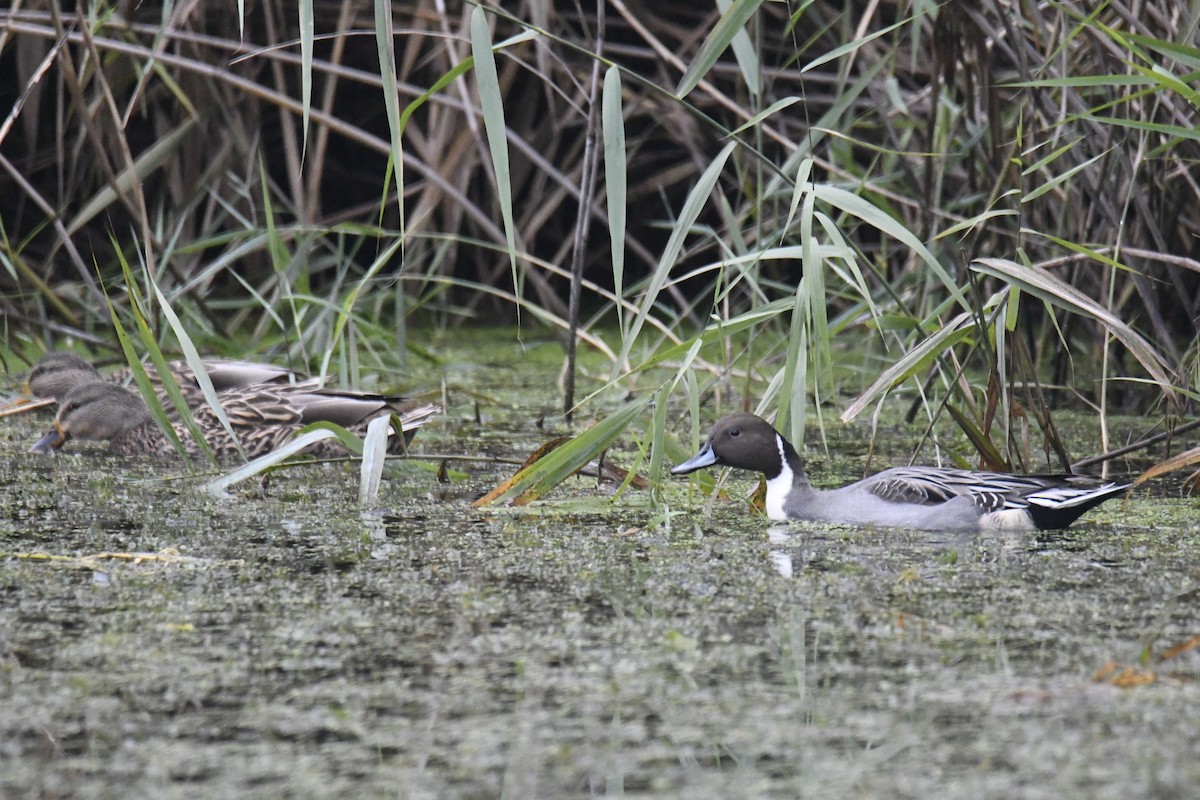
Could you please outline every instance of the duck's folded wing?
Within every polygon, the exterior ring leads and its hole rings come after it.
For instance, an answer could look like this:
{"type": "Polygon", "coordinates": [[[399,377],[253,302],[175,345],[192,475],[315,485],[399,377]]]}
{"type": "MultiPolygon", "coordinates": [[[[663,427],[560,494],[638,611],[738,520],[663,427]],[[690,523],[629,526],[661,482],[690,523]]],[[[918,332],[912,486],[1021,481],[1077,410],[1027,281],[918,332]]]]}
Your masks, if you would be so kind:
{"type": "MultiPolygon", "coordinates": [[[[251,386],[262,384],[279,384],[290,385],[302,381],[289,369],[275,365],[241,360],[205,359],[203,365],[215,388],[220,391],[232,388],[251,386]]],[[[186,362],[176,362],[180,368],[180,374],[186,376],[187,380],[195,381],[195,376],[186,362]]]]}
{"type": "Polygon", "coordinates": [[[1051,485],[1050,479],[1042,476],[1027,476],[931,467],[902,467],[890,469],[864,481],[864,487],[877,496],[888,501],[907,504],[934,505],[944,503],[956,497],[970,497],[977,506],[984,510],[993,510],[1009,506],[1023,505],[1022,496],[1051,485]]]}

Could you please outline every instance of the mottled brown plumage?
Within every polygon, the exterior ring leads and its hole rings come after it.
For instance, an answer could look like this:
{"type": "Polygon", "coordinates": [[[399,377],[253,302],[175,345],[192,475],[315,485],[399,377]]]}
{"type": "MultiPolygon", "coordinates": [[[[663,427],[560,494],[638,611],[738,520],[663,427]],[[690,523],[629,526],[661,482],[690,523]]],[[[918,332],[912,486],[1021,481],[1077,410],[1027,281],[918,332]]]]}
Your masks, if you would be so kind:
{"type": "MultiPolygon", "coordinates": [[[[41,408],[52,407],[73,388],[81,384],[100,381],[126,386],[132,382],[131,371],[127,368],[104,375],[85,359],[72,351],[50,352],[35,363],[23,385],[24,396],[0,406],[0,417],[23,413],[41,408]]],[[[298,380],[289,370],[269,364],[239,360],[205,359],[201,362],[217,392],[260,385],[280,385],[319,388],[316,379],[298,380]]],[[[170,373],[188,408],[198,408],[206,402],[200,385],[187,361],[174,361],[167,364],[170,373]]],[[[171,418],[178,418],[178,414],[165,389],[163,380],[151,365],[146,370],[152,386],[171,418]]]]}
{"type": "MultiPolygon", "coordinates": [[[[132,380],[130,369],[125,368],[104,376],[84,358],[73,352],[50,352],[33,364],[23,390],[33,397],[58,401],[78,385],[101,380],[127,386],[132,380]]],[[[203,366],[217,392],[236,388],[267,384],[287,384],[295,382],[295,376],[289,370],[273,365],[241,360],[202,359],[203,366]]],[[[167,364],[171,374],[189,407],[194,408],[204,403],[204,395],[194,372],[186,361],[178,360],[167,364]]],[[[162,379],[151,365],[146,371],[156,393],[169,406],[162,379]]]]}
{"type": "MultiPolygon", "coordinates": [[[[279,447],[301,428],[316,421],[332,422],[362,435],[371,419],[389,413],[400,417],[406,443],[417,429],[442,409],[430,404],[416,404],[399,397],[299,386],[262,384],[223,391],[218,397],[239,443],[247,456],[256,458],[279,447]]],[[[95,380],[75,386],[61,400],[54,429],[33,447],[35,453],[57,449],[71,439],[106,441],[111,452],[127,455],[171,455],[177,451],[165,433],[158,427],[141,397],[121,387],[95,380]]],[[[237,458],[239,449],[210,406],[202,404],[192,412],[199,431],[219,458],[237,458]]],[[[190,455],[199,455],[200,449],[181,422],[172,422],[172,427],[190,455]]],[[[328,440],[316,444],[310,452],[322,456],[346,452],[336,441],[328,440]]]]}

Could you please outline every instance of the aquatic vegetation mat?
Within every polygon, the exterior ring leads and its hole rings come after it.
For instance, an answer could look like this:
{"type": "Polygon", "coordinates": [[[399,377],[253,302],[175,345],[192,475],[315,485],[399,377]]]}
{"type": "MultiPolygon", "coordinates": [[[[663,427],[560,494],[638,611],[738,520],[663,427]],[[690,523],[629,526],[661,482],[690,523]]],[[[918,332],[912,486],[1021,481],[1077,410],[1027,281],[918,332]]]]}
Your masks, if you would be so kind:
{"type": "MultiPolygon", "coordinates": [[[[6,420],[0,439],[0,482],[7,500],[0,522],[0,749],[0,796],[129,796],[628,797],[766,796],[1017,797],[1187,795],[1200,779],[1200,738],[1193,715],[1200,695],[1196,613],[1196,500],[1138,492],[1065,532],[953,536],[810,526],[770,528],[740,501],[712,503],[676,481],[614,499],[593,477],[568,478],[536,505],[472,510],[469,502],[510,475],[513,465],[553,435],[514,400],[545,375],[532,368],[511,381],[503,360],[490,367],[511,384],[476,419],[475,396],[457,392],[445,418],[424,429],[413,453],[470,453],[484,460],[452,462],[469,477],[446,485],[424,469],[385,473],[376,502],[360,505],[356,463],[305,464],[213,497],[194,479],[164,473],[164,464],[89,453],[48,459],[23,452],[36,423],[6,420]]],[[[845,467],[814,458],[813,479],[834,482],[845,467]]],[[[621,461],[632,464],[631,442],[617,440],[621,461]]],[[[836,444],[856,462],[866,445],[836,444]]],[[[742,496],[752,482],[736,480],[728,494],[742,496]]]]}

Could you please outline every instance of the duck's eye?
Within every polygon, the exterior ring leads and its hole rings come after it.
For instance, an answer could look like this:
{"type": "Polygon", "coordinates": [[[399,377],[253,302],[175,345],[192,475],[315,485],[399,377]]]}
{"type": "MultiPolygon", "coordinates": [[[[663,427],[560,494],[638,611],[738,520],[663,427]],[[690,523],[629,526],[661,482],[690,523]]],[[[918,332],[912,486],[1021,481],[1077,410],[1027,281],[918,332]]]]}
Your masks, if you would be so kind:
{"type": "Polygon", "coordinates": [[[738,429],[731,429],[729,432],[729,436],[732,437],[736,437],[740,436],[740,430],[738,429]]]}

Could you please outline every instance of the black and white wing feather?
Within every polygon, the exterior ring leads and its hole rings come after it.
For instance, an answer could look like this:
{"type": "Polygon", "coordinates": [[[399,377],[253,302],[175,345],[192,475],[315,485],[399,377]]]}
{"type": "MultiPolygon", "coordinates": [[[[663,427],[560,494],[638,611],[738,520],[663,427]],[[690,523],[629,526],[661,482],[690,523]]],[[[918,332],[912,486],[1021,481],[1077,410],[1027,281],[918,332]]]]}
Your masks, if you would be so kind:
{"type": "Polygon", "coordinates": [[[969,497],[981,513],[1024,511],[1031,516],[1036,527],[1044,529],[1064,527],[1087,510],[1127,490],[1130,485],[1111,482],[1100,482],[1086,476],[1072,475],[1020,475],[927,467],[901,467],[887,470],[865,481],[863,486],[881,499],[903,504],[937,505],[958,497],[969,497]]]}

